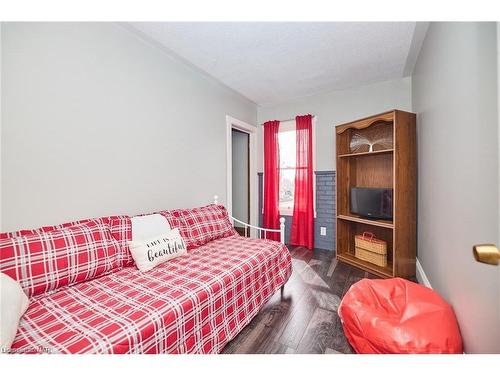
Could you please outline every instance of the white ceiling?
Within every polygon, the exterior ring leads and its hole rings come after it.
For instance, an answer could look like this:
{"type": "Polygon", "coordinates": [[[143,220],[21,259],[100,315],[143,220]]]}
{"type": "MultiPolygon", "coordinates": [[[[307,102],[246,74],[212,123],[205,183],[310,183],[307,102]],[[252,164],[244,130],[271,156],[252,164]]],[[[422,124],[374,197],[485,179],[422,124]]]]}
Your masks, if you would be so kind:
{"type": "Polygon", "coordinates": [[[266,106],[327,91],[338,90],[408,76],[412,70],[427,28],[413,22],[342,22],[304,23],[288,22],[284,23],[214,22],[146,22],[129,24],[144,37],[159,43],[163,48],[200,69],[259,105],[266,106]]]}

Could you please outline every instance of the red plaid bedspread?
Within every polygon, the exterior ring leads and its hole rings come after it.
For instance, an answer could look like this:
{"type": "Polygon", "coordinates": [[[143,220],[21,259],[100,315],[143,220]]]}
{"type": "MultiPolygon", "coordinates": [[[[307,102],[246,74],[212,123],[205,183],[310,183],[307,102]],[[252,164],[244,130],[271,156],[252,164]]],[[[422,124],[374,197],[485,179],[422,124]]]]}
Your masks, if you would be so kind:
{"type": "Polygon", "coordinates": [[[125,268],[115,273],[59,290],[51,294],[32,298],[28,309],[21,321],[12,349],[14,353],[48,352],[53,353],[217,353],[249,323],[259,310],[288,279],[291,274],[291,258],[287,247],[275,241],[251,239],[238,236],[233,236],[211,242],[189,252],[188,256],[174,259],[145,273],[138,271],[135,266],[125,268]]]}

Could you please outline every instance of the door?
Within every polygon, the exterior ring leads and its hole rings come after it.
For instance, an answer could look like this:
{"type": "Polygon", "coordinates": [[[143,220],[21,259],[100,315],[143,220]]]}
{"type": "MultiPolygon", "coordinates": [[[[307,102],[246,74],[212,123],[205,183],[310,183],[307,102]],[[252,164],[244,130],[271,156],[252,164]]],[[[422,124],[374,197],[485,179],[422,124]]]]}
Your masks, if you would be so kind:
{"type": "Polygon", "coordinates": [[[500,319],[499,266],[479,263],[474,260],[472,249],[474,245],[484,243],[499,245],[499,186],[500,176],[497,77],[497,32],[495,23],[479,22],[432,22],[429,27],[412,76],[412,109],[417,113],[418,175],[418,247],[417,258],[420,277],[425,276],[433,287],[454,309],[467,353],[500,353],[500,319]]]}
{"type": "MultiPolygon", "coordinates": [[[[499,161],[498,166],[500,171],[500,24],[497,21],[497,112],[498,120],[497,124],[498,128],[498,157],[499,161]]],[[[499,182],[498,189],[499,187],[498,198],[499,198],[498,205],[498,211],[499,219],[498,217],[499,226],[498,237],[496,247],[497,245],[497,250],[500,245],[500,172],[499,173],[499,182]]],[[[499,316],[500,314],[500,267],[498,267],[498,281],[499,301],[498,299],[499,305],[499,316]]],[[[500,315],[499,318],[500,321],[500,315]]],[[[500,350],[500,344],[499,347],[500,350]]]]}
{"type": "MultiPolygon", "coordinates": [[[[494,268],[497,274],[496,281],[496,285],[484,285],[485,290],[494,289],[498,290],[497,302],[498,306],[496,321],[488,322],[482,322],[482,324],[490,325],[491,333],[497,336],[490,352],[495,353],[500,353],[500,23],[497,23],[497,106],[497,116],[496,131],[497,137],[496,142],[489,143],[497,149],[483,149],[471,150],[485,156],[488,155],[495,155],[495,150],[497,159],[494,170],[490,172],[498,177],[498,181],[497,185],[491,185],[487,188],[497,189],[497,202],[491,202],[491,208],[477,219],[477,223],[486,228],[491,220],[495,219],[490,214],[497,215],[497,224],[496,233],[491,233],[490,238],[497,243],[476,244],[473,248],[473,255],[475,260],[480,263],[478,266],[483,274],[492,273],[494,268]]],[[[478,293],[483,293],[479,290],[478,293]]]]}
{"type": "MultiPolygon", "coordinates": [[[[500,58],[500,30],[497,22],[496,81],[496,94],[494,90],[494,84],[488,74],[490,68],[494,68],[495,53],[491,49],[490,38],[495,25],[479,23],[476,29],[479,37],[478,59],[484,59],[480,66],[486,70],[476,73],[479,90],[475,94],[482,98],[479,100],[477,122],[471,132],[477,132],[477,137],[470,136],[466,144],[471,146],[467,154],[476,172],[470,174],[472,182],[466,184],[467,188],[457,187],[463,194],[463,199],[468,200],[475,209],[470,211],[470,217],[464,216],[461,232],[452,234],[464,240],[463,245],[467,244],[469,248],[462,248],[470,252],[470,264],[466,265],[468,269],[474,271],[474,278],[470,283],[474,289],[473,299],[468,301],[464,299],[457,304],[461,309],[457,313],[462,320],[461,329],[465,344],[465,353],[500,353],[500,268],[498,264],[500,259],[500,112],[500,58]],[[492,99],[496,96],[496,104],[492,99]],[[496,122],[494,117],[496,108],[496,122]],[[468,316],[464,317],[464,310],[468,316]]],[[[460,276],[462,271],[458,270],[460,276]]]]}
{"type": "MultiPolygon", "coordinates": [[[[231,133],[232,151],[232,213],[233,217],[246,223],[250,223],[250,134],[233,128],[231,133]]],[[[234,222],[235,229],[242,235],[245,235],[245,230],[241,224],[234,222]]]]}

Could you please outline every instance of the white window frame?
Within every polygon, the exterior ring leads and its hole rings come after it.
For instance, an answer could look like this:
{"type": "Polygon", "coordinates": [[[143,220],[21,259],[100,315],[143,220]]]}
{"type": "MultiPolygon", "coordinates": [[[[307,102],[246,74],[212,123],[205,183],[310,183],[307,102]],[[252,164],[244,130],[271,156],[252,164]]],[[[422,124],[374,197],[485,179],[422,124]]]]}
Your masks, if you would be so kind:
{"type": "MultiPolygon", "coordinates": [[[[313,200],[314,218],[316,218],[316,177],[315,173],[316,165],[316,124],[317,116],[314,116],[312,120],[312,144],[313,148],[312,152],[313,156],[313,200]]],[[[296,122],[294,118],[294,120],[280,122],[279,128],[279,132],[295,130],[296,126],[296,122]]],[[[281,208],[280,206],[279,211],[280,215],[287,216],[293,216],[293,208],[281,208]]]]}

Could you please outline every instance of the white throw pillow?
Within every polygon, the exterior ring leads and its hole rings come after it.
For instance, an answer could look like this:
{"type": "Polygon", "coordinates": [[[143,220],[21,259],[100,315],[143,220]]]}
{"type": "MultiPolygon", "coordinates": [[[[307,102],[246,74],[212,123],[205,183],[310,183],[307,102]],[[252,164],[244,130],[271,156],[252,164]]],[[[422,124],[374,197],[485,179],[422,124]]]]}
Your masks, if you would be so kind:
{"type": "Polygon", "coordinates": [[[1,291],[0,300],[0,348],[1,352],[6,352],[11,346],[16,335],[20,319],[25,312],[29,304],[28,298],[17,281],[16,281],[2,272],[0,275],[0,287],[1,291]]]}
{"type": "Polygon", "coordinates": [[[142,271],[147,271],[162,263],[174,258],[187,254],[186,246],[179,232],[178,227],[164,234],[140,241],[128,241],[131,253],[138,269],[142,271]]]}
{"type": "Polygon", "coordinates": [[[131,218],[132,230],[132,241],[142,241],[162,234],[168,232],[171,228],[168,221],[165,217],[160,214],[150,214],[152,215],[135,216],[131,218]]]}

